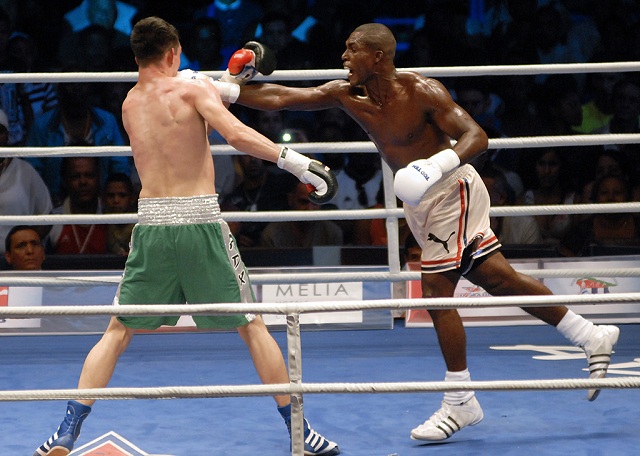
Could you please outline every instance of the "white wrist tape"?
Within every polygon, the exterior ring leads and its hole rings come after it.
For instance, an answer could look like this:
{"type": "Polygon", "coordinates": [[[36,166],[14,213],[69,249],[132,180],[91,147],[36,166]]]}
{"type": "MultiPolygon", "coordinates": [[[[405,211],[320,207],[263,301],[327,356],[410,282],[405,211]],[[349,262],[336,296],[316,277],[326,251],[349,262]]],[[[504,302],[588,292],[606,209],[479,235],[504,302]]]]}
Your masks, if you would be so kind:
{"type": "Polygon", "coordinates": [[[311,159],[287,147],[283,147],[278,157],[277,162],[278,167],[287,171],[299,178],[302,174],[308,170],[311,159]]]}
{"type": "Polygon", "coordinates": [[[451,149],[445,149],[428,158],[427,160],[436,165],[439,166],[443,174],[447,173],[457,168],[460,164],[460,159],[458,155],[451,149]]]}
{"type": "Polygon", "coordinates": [[[240,82],[230,74],[229,69],[227,68],[219,80],[219,81],[238,85],[240,84],[240,82]]]}
{"type": "Polygon", "coordinates": [[[231,103],[235,103],[239,96],[240,92],[240,86],[237,84],[226,82],[218,81],[210,79],[211,83],[217,88],[220,94],[222,101],[231,103]]]}

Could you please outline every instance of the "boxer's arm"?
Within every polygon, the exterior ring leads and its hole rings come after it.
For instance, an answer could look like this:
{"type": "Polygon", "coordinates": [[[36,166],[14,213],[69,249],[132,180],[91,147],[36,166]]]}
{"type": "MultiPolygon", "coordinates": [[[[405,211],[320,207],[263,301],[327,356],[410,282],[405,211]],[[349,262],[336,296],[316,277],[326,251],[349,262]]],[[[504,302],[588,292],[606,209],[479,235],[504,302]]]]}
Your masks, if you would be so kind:
{"type": "Polygon", "coordinates": [[[202,73],[189,69],[184,69],[178,72],[177,77],[183,79],[198,81],[203,81],[211,83],[217,89],[223,103],[225,103],[225,107],[228,107],[230,103],[235,103],[238,97],[240,90],[239,85],[237,84],[227,82],[217,81],[210,77],[202,73]]]}
{"type": "Polygon", "coordinates": [[[415,102],[420,103],[426,114],[440,130],[457,142],[451,147],[460,158],[461,164],[467,163],[486,151],[488,147],[488,138],[484,131],[467,112],[454,102],[446,88],[439,82],[433,79],[421,78],[416,85],[415,102]]]}
{"type": "Polygon", "coordinates": [[[255,109],[272,111],[276,110],[309,111],[320,110],[340,106],[342,97],[348,93],[348,83],[344,81],[332,81],[316,87],[290,87],[277,84],[267,83],[253,84],[241,87],[240,94],[236,102],[238,104],[255,109]]]}
{"type": "Polygon", "coordinates": [[[208,84],[192,86],[191,94],[196,108],[210,126],[221,134],[227,143],[239,151],[244,152],[253,156],[276,163],[281,168],[293,174],[302,182],[308,185],[310,193],[310,200],[319,205],[329,201],[336,194],[338,185],[335,177],[328,167],[317,161],[313,160],[286,147],[279,146],[258,132],[244,124],[225,108],[216,90],[208,84]]]}

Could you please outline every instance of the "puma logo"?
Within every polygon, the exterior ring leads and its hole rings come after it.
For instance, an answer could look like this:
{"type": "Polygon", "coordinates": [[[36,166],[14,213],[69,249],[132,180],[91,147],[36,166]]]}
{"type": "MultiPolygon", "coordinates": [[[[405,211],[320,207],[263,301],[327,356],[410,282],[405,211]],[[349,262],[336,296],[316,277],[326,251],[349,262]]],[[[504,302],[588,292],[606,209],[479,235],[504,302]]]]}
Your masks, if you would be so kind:
{"type": "Polygon", "coordinates": [[[450,233],[450,234],[446,240],[442,240],[440,239],[432,233],[428,234],[427,238],[428,242],[429,240],[437,243],[442,244],[443,248],[445,249],[447,253],[449,253],[448,242],[451,237],[455,234],[455,231],[450,233]]]}

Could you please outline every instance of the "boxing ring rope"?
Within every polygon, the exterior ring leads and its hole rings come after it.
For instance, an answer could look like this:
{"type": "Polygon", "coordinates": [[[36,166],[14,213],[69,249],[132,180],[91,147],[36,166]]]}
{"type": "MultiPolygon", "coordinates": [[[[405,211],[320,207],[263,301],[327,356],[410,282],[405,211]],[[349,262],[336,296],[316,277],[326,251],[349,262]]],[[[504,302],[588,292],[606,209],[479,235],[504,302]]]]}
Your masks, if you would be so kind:
{"type": "MultiPolygon", "coordinates": [[[[572,73],[629,72],[640,71],[640,62],[633,61],[629,62],[589,63],[540,64],[522,65],[498,65],[400,68],[397,71],[412,71],[431,77],[475,76],[500,75],[526,75],[572,73]]],[[[34,82],[76,82],[80,79],[84,82],[135,82],[138,76],[137,72],[52,72],[50,73],[9,73],[0,75],[0,83],[7,82],[21,83],[34,82]]],[[[270,76],[256,75],[254,81],[282,81],[346,79],[347,70],[327,69],[315,70],[275,70],[270,76]]],[[[203,71],[203,73],[217,79],[222,76],[223,71],[203,71]]]]}
{"type": "MultiPolygon", "coordinates": [[[[317,211],[270,211],[258,212],[236,211],[225,212],[221,215],[226,222],[238,222],[253,221],[258,222],[312,220],[346,220],[373,219],[393,217],[401,218],[405,215],[401,208],[393,209],[368,209],[317,211]]],[[[640,202],[625,203],[552,205],[544,205],[492,207],[490,211],[490,216],[516,216],[558,214],[631,213],[640,212],[640,202]]],[[[124,224],[137,222],[137,213],[128,214],[54,214],[23,216],[11,215],[0,216],[0,225],[10,225],[19,224],[40,225],[63,224],[69,223],[78,224],[124,224]]]]}
{"type": "Polygon", "coordinates": [[[202,386],[198,387],[186,386],[127,388],[122,387],[87,389],[17,390],[0,391],[0,402],[17,401],[41,401],[91,399],[103,400],[160,399],[183,399],[291,395],[316,394],[358,394],[381,393],[418,393],[456,391],[460,390],[473,391],[571,390],[576,389],[625,389],[640,388],[640,377],[622,377],[620,378],[584,379],[515,380],[453,382],[416,382],[306,383],[300,385],[284,384],[273,384],[202,386]]]}
{"type": "MultiPolygon", "coordinates": [[[[390,393],[474,390],[510,390],[621,388],[640,388],[640,378],[502,381],[364,383],[301,383],[300,313],[309,312],[374,309],[457,308],[573,304],[604,304],[616,302],[639,302],[639,293],[614,293],[604,295],[491,297],[471,300],[463,298],[404,299],[349,302],[270,303],[185,305],[180,307],[180,313],[192,315],[252,312],[261,313],[282,313],[287,315],[287,336],[290,384],[144,388],[110,388],[83,390],[0,391],[0,401],[56,400],[61,399],[155,399],[245,396],[290,395],[292,399],[292,455],[303,455],[301,403],[303,394],[344,393],[390,393]]],[[[256,221],[385,218],[389,240],[389,271],[372,273],[340,273],[340,279],[347,281],[388,281],[419,280],[421,272],[401,272],[399,266],[398,219],[405,215],[398,207],[392,190],[393,174],[383,162],[383,178],[385,189],[385,209],[338,211],[291,211],[283,213],[225,212],[223,216],[226,221],[256,221]]],[[[640,62],[420,68],[403,68],[398,71],[414,71],[430,77],[613,72],[640,72],[640,62]]],[[[32,318],[36,316],[91,315],[147,315],[176,314],[176,306],[109,306],[0,307],[0,318],[32,318]]],[[[608,134],[604,135],[550,136],[518,138],[493,138],[489,140],[489,149],[553,147],[640,143],[640,134],[608,134]]],[[[503,216],[629,212],[640,212],[640,203],[535,206],[518,206],[491,208],[491,216],[503,216]]],[[[114,73],[0,73],[0,83],[51,82],[131,82],[137,81],[137,72],[114,73]]],[[[0,157],[21,156],[57,157],[70,156],[131,156],[131,148],[124,146],[104,146],[100,147],[0,147],[0,157]]],[[[136,214],[108,215],[78,215],[0,216],[0,225],[26,224],[37,225],[72,223],[136,223],[136,214]]],[[[39,278],[3,276],[4,284],[11,286],[79,286],[116,283],[119,278],[94,276],[71,279],[59,277],[39,278]]],[[[372,142],[332,143],[300,143],[288,145],[302,153],[371,153],[377,151],[372,142]]],[[[328,80],[346,78],[347,70],[277,70],[270,77],[258,76],[257,81],[328,80]]],[[[252,277],[252,283],[325,282],[336,280],[338,273],[300,274],[288,279],[281,274],[262,274],[252,277]]],[[[584,270],[549,270],[526,270],[533,277],[564,277],[588,273],[584,270]]],[[[640,276],[640,268],[598,270],[610,276],[633,277],[640,276]]],[[[238,153],[229,146],[211,146],[213,155],[234,155],[238,153]]],[[[203,72],[217,78],[223,72],[203,72]]]]}
{"type": "Polygon", "coordinates": [[[640,301],[640,293],[606,293],[608,294],[516,296],[483,297],[472,300],[461,298],[386,299],[362,301],[345,301],[341,302],[327,301],[274,303],[225,303],[173,305],[161,304],[129,305],[124,306],[104,305],[78,306],[36,306],[0,307],[0,318],[23,318],[67,316],[150,316],[179,314],[202,316],[207,315],[255,313],[262,314],[298,314],[302,313],[361,310],[437,309],[457,309],[464,308],[471,309],[495,307],[519,307],[594,304],[633,303],[640,301]]]}
{"type": "MultiPolygon", "coordinates": [[[[561,147],[624,144],[635,144],[640,143],[640,134],[634,133],[619,133],[615,134],[569,135],[529,137],[494,138],[489,139],[488,149],[536,148],[543,147],[561,147]]],[[[127,146],[60,146],[56,147],[0,147],[0,157],[18,156],[23,157],[52,157],[77,156],[132,156],[131,148],[127,146]]],[[[354,141],[350,142],[323,142],[287,143],[287,145],[302,153],[377,153],[375,146],[371,141],[354,141]]],[[[241,153],[227,145],[212,145],[211,150],[214,155],[236,155],[241,153]]]]}
{"type": "MultiPolygon", "coordinates": [[[[255,274],[251,276],[251,282],[256,285],[271,284],[304,283],[322,283],[331,282],[339,278],[341,282],[398,282],[416,280],[421,280],[421,271],[402,271],[397,273],[383,272],[353,272],[307,273],[297,272],[295,276],[278,273],[267,273],[255,274]]],[[[105,285],[113,285],[119,283],[119,277],[102,275],[85,275],[73,278],[65,277],[43,277],[39,276],[34,278],[29,274],[13,273],[9,272],[1,275],[2,285],[7,286],[32,287],[37,286],[63,286],[86,287],[105,285]]],[[[569,278],[582,275],[599,275],[611,277],[640,277],[640,268],[602,268],[597,270],[581,269],[559,269],[525,270],[526,274],[532,277],[540,279],[549,278],[569,278]]]]}

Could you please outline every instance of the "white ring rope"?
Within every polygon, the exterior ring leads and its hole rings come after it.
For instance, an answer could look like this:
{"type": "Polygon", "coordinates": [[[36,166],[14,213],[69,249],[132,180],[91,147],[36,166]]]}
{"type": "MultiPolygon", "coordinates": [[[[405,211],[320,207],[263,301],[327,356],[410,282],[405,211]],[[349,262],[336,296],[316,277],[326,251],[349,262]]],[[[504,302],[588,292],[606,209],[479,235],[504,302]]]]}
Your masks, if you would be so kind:
{"type": "MultiPolygon", "coordinates": [[[[412,71],[431,77],[475,76],[500,75],[527,75],[569,73],[633,72],[640,71],[640,62],[630,62],[592,63],[537,64],[525,65],[494,65],[472,66],[426,67],[399,68],[398,71],[412,71]]],[[[0,83],[12,82],[16,83],[37,82],[133,82],[137,81],[138,72],[52,72],[50,73],[6,73],[0,74],[0,83]]],[[[276,81],[321,80],[346,79],[347,71],[343,69],[322,69],[318,70],[276,70],[269,76],[257,75],[255,81],[276,81]]],[[[218,79],[222,76],[223,71],[204,71],[203,73],[218,79]]]]}
{"type": "MultiPolygon", "coordinates": [[[[493,149],[533,148],[548,147],[607,145],[614,144],[635,144],[640,143],[640,134],[636,133],[618,134],[563,135],[555,136],[522,137],[502,138],[490,138],[488,148],[493,149]]],[[[130,146],[70,146],[44,147],[0,147],[0,157],[52,157],[77,156],[132,156],[130,146]]],[[[367,141],[351,141],[349,142],[321,142],[287,143],[288,146],[302,153],[379,153],[373,142],[367,141]]],[[[213,155],[237,155],[242,153],[228,145],[212,145],[211,150],[213,155]]]]}
{"type": "Polygon", "coordinates": [[[640,302],[640,293],[607,293],[609,294],[513,296],[465,298],[388,299],[361,301],[328,301],[269,303],[226,303],[173,305],[159,304],[131,305],[49,306],[0,306],[0,317],[11,318],[31,318],[39,316],[55,317],[64,316],[115,316],[198,315],[213,315],[253,313],[264,314],[294,314],[320,312],[364,310],[438,309],[446,309],[502,307],[522,307],[590,304],[635,303],[640,302]]]}
{"type": "MultiPolygon", "coordinates": [[[[305,273],[297,272],[293,274],[275,273],[251,274],[251,280],[253,284],[323,283],[339,281],[344,282],[379,282],[384,281],[397,282],[421,279],[421,271],[388,272],[381,271],[379,272],[335,272],[305,273]]],[[[33,287],[38,286],[64,286],[85,287],[113,285],[119,283],[120,277],[103,275],[76,277],[43,277],[39,276],[29,277],[9,272],[0,275],[3,286],[33,287]]],[[[596,275],[604,277],[640,277],[640,268],[603,268],[595,270],[583,269],[557,269],[523,270],[527,275],[537,279],[587,277],[596,275]]]]}
{"type": "MultiPolygon", "coordinates": [[[[345,220],[374,219],[391,217],[404,218],[404,213],[401,208],[390,209],[329,210],[325,211],[298,211],[222,212],[223,220],[230,222],[241,222],[250,221],[259,222],[282,221],[311,220],[345,220]]],[[[494,207],[490,208],[490,216],[525,216],[553,214],[630,213],[640,212],[640,202],[626,203],[555,205],[542,206],[544,205],[494,207]]],[[[19,216],[0,216],[0,225],[48,225],[69,223],[74,224],[121,224],[137,222],[137,214],[54,214],[19,216]]]]}
{"type": "Polygon", "coordinates": [[[125,388],[68,389],[0,391],[0,401],[33,401],[93,399],[99,400],[205,398],[263,396],[303,394],[359,394],[382,393],[416,393],[458,391],[510,391],[588,389],[627,389],[640,387],[640,377],[621,377],[619,378],[585,379],[504,380],[457,382],[435,382],[325,383],[232,385],[206,386],[184,386],[125,388]]]}

